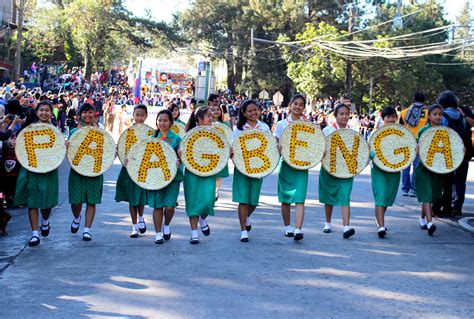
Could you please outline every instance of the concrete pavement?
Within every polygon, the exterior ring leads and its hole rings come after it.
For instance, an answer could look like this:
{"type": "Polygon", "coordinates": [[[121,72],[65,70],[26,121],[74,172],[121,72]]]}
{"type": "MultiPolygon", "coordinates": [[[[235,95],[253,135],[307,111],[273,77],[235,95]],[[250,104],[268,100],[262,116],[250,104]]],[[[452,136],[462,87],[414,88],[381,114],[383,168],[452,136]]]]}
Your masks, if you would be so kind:
{"type": "MultiPolygon", "coordinates": [[[[368,168],[355,179],[352,197],[352,224],[357,232],[350,240],[343,240],[340,211],[337,207],[333,216],[333,234],[323,234],[324,211],[317,199],[318,168],[311,170],[304,230],[305,238],[300,244],[284,237],[276,190],[277,174],[265,178],[259,207],[254,214],[249,243],[240,243],[236,205],[231,202],[231,177],[223,180],[220,198],[216,207],[216,216],[209,218],[211,237],[200,236],[201,244],[193,246],[188,243],[190,235],[188,220],[184,212],[184,199],[181,192],[177,211],[172,224],[172,240],[156,246],[150,208],[146,208],[147,233],[137,239],[130,239],[131,224],[126,203],[114,203],[115,183],[120,167],[118,161],[105,175],[103,202],[98,208],[90,242],[82,241],[81,232],[73,236],[69,230],[72,217],[67,200],[67,163],[61,167],[60,206],[54,210],[50,237],[42,238],[39,247],[30,248],[26,244],[31,234],[25,209],[9,210],[13,217],[9,230],[11,235],[0,238],[1,278],[0,318],[66,318],[79,317],[102,318],[110,317],[137,318],[267,317],[276,318],[300,317],[317,318],[384,318],[401,317],[460,318],[473,317],[474,279],[474,235],[459,226],[455,220],[435,220],[438,230],[432,238],[420,229],[417,222],[419,206],[415,198],[398,196],[395,207],[389,208],[386,219],[388,238],[377,238],[373,209],[373,199],[368,168]]],[[[474,170],[472,161],[464,211],[474,213],[474,170]]]]}

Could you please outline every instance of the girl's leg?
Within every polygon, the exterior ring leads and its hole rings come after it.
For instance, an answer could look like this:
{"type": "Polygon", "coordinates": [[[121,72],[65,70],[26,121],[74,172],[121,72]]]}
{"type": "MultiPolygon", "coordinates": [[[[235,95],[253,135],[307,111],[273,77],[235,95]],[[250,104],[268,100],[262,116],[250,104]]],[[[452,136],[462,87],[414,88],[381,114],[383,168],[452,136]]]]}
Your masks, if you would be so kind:
{"type": "Polygon", "coordinates": [[[246,222],[248,215],[249,208],[247,204],[243,204],[239,203],[238,207],[239,223],[240,221],[241,231],[247,230],[246,229],[246,222]]]}
{"type": "Polygon", "coordinates": [[[331,223],[331,219],[332,215],[333,207],[332,205],[325,204],[325,211],[326,223],[331,223]]]}
{"type": "Polygon", "coordinates": [[[133,225],[137,225],[138,223],[137,217],[138,213],[138,206],[133,206],[129,205],[129,210],[132,222],[133,225]]]}
{"type": "Polygon", "coordinates": [[[163,208],[155,208],[153,211],[153,218],[155,230],[156,233],[161,233],[162,226],[163,222],[163,208]]]}
{"type": "Polygon", "coordinates": [[[83,204],[71,204],[71,209],[75,219],[79,219],[81,215],[82,205],[83,204]]]}
{"type": "Polygon", "coordinates": [[[144,213],[144,209],[145,207],[144,205],[135,206],[137,207],[137,212],[139,217],[143,217],[144,213]]]}
{"type": "Polygon", "coordinates": [[[175,208],[176,207],[165,207],[164,215],[165,217],[164,225],[165,225],[169,226],[174,216],[175,208]]]}
{"type": "Polygon", "coordinates": [[[297,203],[295,209],[295,228],[299,229],[301,230],[303,225],[304,219],[305,208],[304,203],[297,203]]]}
{"type": "Polygon", "coordinates": [[[291,210],[291,204],[283,203],[281,205],[281,211],[282,217],[284,224],[284,226],[290,226],[291,224],[290,214],[291,210]]]}
{"type": "Polygon", "coordinates": [[[96,205],[94,204],[87,204],[86,209],[86,214],[85,227],[87,228],[91,228],[92,225],[95,217],[96,209],[96,205]]]}
{"type": "Polygon", "coordinates": [[[380,206],[375,206],[375,215],[378,227],[385,227],[384,224],[384,215],[387,208],[388,207],[380,206]]]}
{"type": "Polygon", "coordinates": [[[197,231],[198,224],[199,218],[200,217],[197,216],[193,217],[189,217],[191,229],[193,231],[197,231]]]}
{"type": "Polygon", "coordinates": [[[350,206],[341,206],[341,210],[343,222],[343,226],[349,226],[350,220],[350,206]]]}
{"type": "Polygon", "coordinates": [[[37,231],[38,229],[38,209],[36,208],[28,208],[28,211],[29,219],[32,231],[37,231]]]}
{"type": "Polygon", "coordinates": [[[425,216],[426,220],[428,223],[432,222],[432,208],[431,203],[424,203],[422,204],[423,208],[423,212],[425,216]]]}
{"type": "Polygon", "coordinates": [[[219,195],[219,191],[221,184],[222,180],[223,179],[219,177],[217,178],[216,179],[216,190],[215,188],[216,196],[216,200],[218,199],[219,195]]]}

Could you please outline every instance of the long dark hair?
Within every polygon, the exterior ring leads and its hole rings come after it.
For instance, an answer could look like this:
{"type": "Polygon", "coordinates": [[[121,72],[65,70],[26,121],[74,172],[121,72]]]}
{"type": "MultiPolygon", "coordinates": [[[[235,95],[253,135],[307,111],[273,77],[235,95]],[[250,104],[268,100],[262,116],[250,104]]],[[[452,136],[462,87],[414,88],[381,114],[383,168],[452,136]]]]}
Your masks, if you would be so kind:
{"type": "Polygon", "coordinates": [[[191,113],[191,115],[187,123],[186,127],[186,131],[188,131],[192,129],[197,126],[197,120],[199,119],[203,119],[205,115],[209,110],[209,107],[207,106],[201,106],[199,107],[191,113]]]}
{"type": "Polygon", "coordinates": [[[158,120],[160,115],[164,114],[168,115],[168,116],[170,120],[171,126],[173,123],[173,116],[171,112],[167,109],[162,109],[164,110],[159,111],[157,115],[155,123],[157,127],[157,130],[155,132],[154,137],[158,137],[158,135],[160,132],[159,126],[158,124],[158,120]]]}
{"type": "Polygon", "coordinates": [[[305,105],[306,105],[306,99],[304,95],[300,94],[296,94],[292,96],[290,100],[288,105],[291,106],[292,103],[296,101],[296,100],[301,99],[303,100],[305,105]]]}
{"type": "MultiPolygon", "coordinates": [[[[179,112],[179,108],[180,109],[178,105],[174,103],[172,103],[172,104],[168,106],[168,110],[172,112],[175,110],[173,109],[178,109],[179,112]]],[[[176,119],[176,120],[179,119],[180,115],[179,113],[178,116],[176,119]]]]}
{"type": "Polygon", "coordinates": [[[247,119],[245,115],[244,114],[246,111],[249,105],[254,104],[259,108],[261,109],[260,105],[254,100],[252,99],[246,99],[241,105],[239,111],[239,116],[237,125],[237,129],[239,130],[243,130],[243,127],[247,121],[247,119]]]}

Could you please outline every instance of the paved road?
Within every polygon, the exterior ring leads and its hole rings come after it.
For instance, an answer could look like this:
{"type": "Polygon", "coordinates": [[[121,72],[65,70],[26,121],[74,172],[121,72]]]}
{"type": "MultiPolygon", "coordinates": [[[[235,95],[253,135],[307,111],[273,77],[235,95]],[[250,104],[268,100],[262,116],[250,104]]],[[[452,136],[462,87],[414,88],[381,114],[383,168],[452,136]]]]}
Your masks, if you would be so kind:
{"type": "MultiPolygon", "coordinates": [[[[0,318],[18,318],[125,317],[134,318],[157,317],[189,318],[204,317],[259,317],[282,318],[294,317],[329,318],[431,317],[446,318],[473,318],[474,278],[474,235],[459,226],[455,220],[436,220],[438,230],[432,238],[419,229],[417,222],[419,206],[414,198],[399,196],[395,206],[389,210],[387,218],[388,238],[382,240],[377,237],[374,223],[372,194],[368,168],[354,180],[352,222],[357,234],[350,240],[343,240],[339,210],[335,210],[334,233],[324,235],[321,230],[324,219],[323,209],[317,200],[318,169],[311,170],[303,241],[297,244],[282,235],[282,224],[276,194],[276,174],[266,178],[262,189],[261,204],[255,214],[249,243],[240,243],[235,204],[231,202],[231,177],[224,180],[215,216],[210,218],[211,237],[202,239],[199,245],[190,245],[188,220],[183,211],[184,199],[180,196],[178,209],[172,227],[172,240],[160,246],[154,244],[150,209],[145,209],[149,232],[137,239],[128,238],[131,227],[126,203],[114,203],[115,182],[120,167],[117,162],[105,176],[103,203],[99,206],[96,220],[92,230],[93,242],[83,242],[79,233],[73,236],[69,231],[71,218],[66,192],[68,166],[61,167],[62,180],[60,195],[61,204],[53,213],[51,235],[34,248],[26,246],[30,233],[25,209],[12,210],[13,219],[10,225],[10,236],[0,238],[0,292],[0,318]]],[[[474,214],[474,170],[472,161],[465,210],[474,214]]]]}

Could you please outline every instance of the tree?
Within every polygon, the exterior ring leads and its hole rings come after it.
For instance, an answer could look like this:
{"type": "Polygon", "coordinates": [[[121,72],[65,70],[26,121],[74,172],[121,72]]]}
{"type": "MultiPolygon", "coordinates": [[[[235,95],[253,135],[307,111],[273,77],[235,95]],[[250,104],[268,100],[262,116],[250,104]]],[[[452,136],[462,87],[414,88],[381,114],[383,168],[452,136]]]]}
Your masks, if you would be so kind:
{"type": "Polygon", "coordinates": [[[16,41],[16,45],[14,65],[13,70],[14,68],[14,80],[19,80],[20,76],[22,44],[23,28],[23,20],[25,11],[25,7],[27,4],[27,0],[17,0],[13,2],[17,9],[18,15],[18,24],[16,41]]]}

